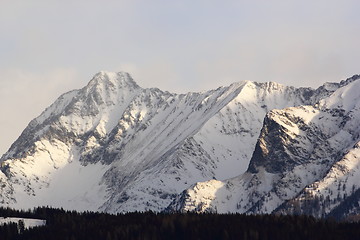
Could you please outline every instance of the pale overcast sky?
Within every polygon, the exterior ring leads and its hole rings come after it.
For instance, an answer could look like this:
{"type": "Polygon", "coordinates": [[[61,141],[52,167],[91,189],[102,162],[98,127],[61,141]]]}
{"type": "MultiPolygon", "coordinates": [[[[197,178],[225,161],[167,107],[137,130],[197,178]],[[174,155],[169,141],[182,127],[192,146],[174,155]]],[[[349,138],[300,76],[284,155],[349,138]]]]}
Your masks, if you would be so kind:
{"type": "Polygon", "coordinates": [[[30,120],[37,116],[61,94],[67,91],[83,87],[99,70],[114,71],[128,71],[141,87],[155,87],[174,92],[201,91],[243,80],[263,81],[274,81],[289,85],[317,87],[327,81],[338,81],[359,73],[360,39],[360,1],[342,0],[240,0],[236,1],[194,0],[171,1],[167,0],[117,0],[57,0],[0,0],[0,108],[1,112],[0,125],[0,155],[6,151],[27,125],[30,120]]]}

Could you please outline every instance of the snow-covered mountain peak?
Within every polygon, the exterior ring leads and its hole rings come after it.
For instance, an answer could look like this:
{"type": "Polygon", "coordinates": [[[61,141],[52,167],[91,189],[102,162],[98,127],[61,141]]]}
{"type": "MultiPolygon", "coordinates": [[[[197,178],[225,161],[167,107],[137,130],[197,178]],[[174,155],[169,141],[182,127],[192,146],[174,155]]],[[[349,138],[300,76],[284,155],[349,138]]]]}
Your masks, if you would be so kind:
{"type": "Polygon", "coordinates": [[[319,106],[322,108],[335,109],[333,108],[339,109],[343,109],[346,113],[356,108],[358,109],[360,105],[360,77],[355,80],[350,82],[346,85],[338,89],[328,98],[324,99],[320,101],[319,106]]]}
{"type": "Polygon", "coordinates": [[[339,83],[327,82],[323,84],[322,87],[324,89],[327,91],[334,91],[338,89],[339,87],[339,83]]]}
{"type": "Polygon", "coordinates": [[[139,88],[138,84],[133,80],[129,73],[125,72],[114,72],[100,71],[99,73],[95,74],[91,81],[88,83],[87,88],[91,88],[94,86],[104,86],[109,85],[115,87],[128,87],[139,88]]]}
{"type": "Polygon", "coordinates": [[[283,88],[286,88],[286,86],[279,83],[273,82],[257,82],[247,80],[245,81],[241,82],[245,84],[245,88],[253,89],[256,88],[263,88],[267,90],[268,91],[275,90],[283,88]]]}

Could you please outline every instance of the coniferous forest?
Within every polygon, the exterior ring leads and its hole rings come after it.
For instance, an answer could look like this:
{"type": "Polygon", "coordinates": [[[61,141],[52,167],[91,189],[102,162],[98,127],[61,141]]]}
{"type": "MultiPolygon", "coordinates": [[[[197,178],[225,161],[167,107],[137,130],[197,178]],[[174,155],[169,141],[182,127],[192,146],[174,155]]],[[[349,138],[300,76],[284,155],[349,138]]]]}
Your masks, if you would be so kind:
{"type": "Polygon", "coordinates": [[[289,239],[293,240],[302,239],[360,239],[360,223],[340,222],[333,220],[321,220],[307,216],[261,215],[225,214],[208,213],[204,214],[186,213],[175,213],[171,214],[147,212],[143,213],[138,212],[114,215],[103,213],[67,211],[59,209],[41,207],[28,211],[19,211],[6,208],[0,208],[0,217],[18,217],[42,219],[47,221],[46,226],[24,229],[20,229],[17,223],[5,224],[0,227],[0,240],[18,239],[35,240],[61,240],[73,240],[77,239],[96,240],[102,239],[106,240],[119,239],[223,239],[242,239],[246,240],[267,239],[289,239]]]}

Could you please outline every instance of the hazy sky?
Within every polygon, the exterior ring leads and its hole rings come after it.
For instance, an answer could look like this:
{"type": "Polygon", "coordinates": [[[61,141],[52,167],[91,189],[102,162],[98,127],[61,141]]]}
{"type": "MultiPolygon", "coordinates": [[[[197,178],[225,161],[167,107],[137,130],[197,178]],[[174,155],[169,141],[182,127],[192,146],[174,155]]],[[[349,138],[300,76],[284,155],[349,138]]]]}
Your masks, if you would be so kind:
{"type": "Polygon", "coordinates": [[[296,86],[307,86],[316,87],[327,81],[339,81],[360,72],[359,68],[360,46],[360,1],[356,0],[248,0],[229,1],[201,0],[145,0],[141,1],[131,0],[57,0],[0,0],[0,108],[1,112],[0,125],[0,155],[5,152],[26,126],[30,120],[37,116],[61,94],[70,90],[83,87],[99,70],[116,71],[128,71],[141,87],[156,87],[174,92],[201,91],[243,80],[264,81],[273,81],[296,86]]]}

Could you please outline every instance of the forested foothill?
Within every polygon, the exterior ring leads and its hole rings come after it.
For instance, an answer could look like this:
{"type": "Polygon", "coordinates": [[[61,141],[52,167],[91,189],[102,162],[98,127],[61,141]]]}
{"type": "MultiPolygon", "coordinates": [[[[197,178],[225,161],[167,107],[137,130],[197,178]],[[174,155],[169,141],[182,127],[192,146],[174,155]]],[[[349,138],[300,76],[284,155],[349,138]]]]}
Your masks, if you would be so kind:
{"type": "Polygon", "coordinates": [[[12,223],[0,226],[0,240],[23,240],[58,240],[71,240],[84,239],[88,240],[137,239],[241,239],[247,240],[265,239],[289,239],[293,240],[304,239],[360,239],[360,222],[339,222],[332,219],[318,219],[308,216],[274,215],[217,214],[213,213],[198,214],[194,213],[170,213],[137,212],[113,215],[105,213],[66,211],[62,209],[55,209],[41,206],[30,211],[20,211],[7,208],[0,208],[0,217],[18,217],[40,219],[46,220],[46,226],[19,230],[18,224],[12,223]]]}

